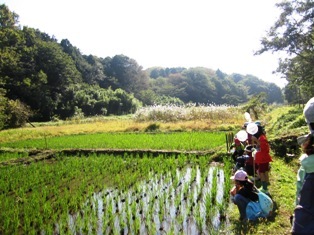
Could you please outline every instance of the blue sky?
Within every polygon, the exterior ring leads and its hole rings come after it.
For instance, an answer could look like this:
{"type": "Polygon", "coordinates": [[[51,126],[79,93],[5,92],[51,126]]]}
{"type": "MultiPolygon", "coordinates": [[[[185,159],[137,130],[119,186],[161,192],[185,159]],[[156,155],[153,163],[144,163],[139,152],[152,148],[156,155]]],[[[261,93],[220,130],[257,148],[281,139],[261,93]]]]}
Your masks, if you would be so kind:
{"type": "Polygon", "coordinates": [[[229,74],[233,73],[250,74],[269,82],[273,82],[282,87],[286,81],[271,73],[277,68],[279,55],[268,53],[258,56],[253,56],[254,52],[260,48],[260,41],[279,16],[279,9],[274,6],[279,0],[134,0],[91,0],[87,1],[73,0],[0,0],[1,4],[6,4],[10,10],[15,12],[19,15],[20,25],[32,27],[55,37],[59,41],[67,39],[83,53],[87,55],[91,54],[100,57],[112,56],[122,54],[134,59],[144,68],[156,66],[169,67],[206,67],[214,70],[218,69],[229,74]]]}

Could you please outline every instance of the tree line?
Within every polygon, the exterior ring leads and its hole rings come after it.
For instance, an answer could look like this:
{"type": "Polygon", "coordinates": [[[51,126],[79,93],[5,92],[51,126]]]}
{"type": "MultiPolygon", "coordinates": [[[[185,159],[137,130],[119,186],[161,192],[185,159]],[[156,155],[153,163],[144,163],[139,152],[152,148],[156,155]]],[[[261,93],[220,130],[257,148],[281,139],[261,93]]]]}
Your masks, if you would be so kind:
{"type": "Polygon", "coordinates": [[[62,39],[59,44],[57,39],[37,29],[18,25],[18,15],[3,4],[0,9],[0,129],[20,126],[27,121],[50,121],[56,119],[65,119],[77,116],[114,115],[120,115],[134,113],[141,105],[166,104],[172,103],[180,105],[191,102],[201,104],[225,104],[236,105],[246,103],[254,96],[265,93],[265,103],[284,103],[284,97],[280,88],[273,83],[267,83],[253,75],[225,74],[219,69],[215,71],[207,68],[170,68],[152,67],[144,70],[135,60],[124,55],[103,58],[92,55],[83,55],[78,48],[72,45],[68,39],[62,39]]]}

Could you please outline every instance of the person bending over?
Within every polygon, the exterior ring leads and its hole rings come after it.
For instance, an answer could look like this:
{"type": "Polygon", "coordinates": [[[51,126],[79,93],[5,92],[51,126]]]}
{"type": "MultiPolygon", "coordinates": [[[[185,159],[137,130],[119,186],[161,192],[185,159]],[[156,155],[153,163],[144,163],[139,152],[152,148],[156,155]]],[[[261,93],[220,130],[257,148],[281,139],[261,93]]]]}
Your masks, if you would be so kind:
{"type": "Polygon", "coordinates": [[[247,219],[246,212],[246,208],[249,202],[252,201],[257,202],[259,198],[258,197],[258,192],[256,188],[253,183],[248,178],[248,177],[247,173],[243,170],[239,170],[235,172],[235,173],[230,179],[234,180],[234,186],[230,191],[230,195],[231,193],[233,203],[237,205],[240,215],[240,220],[242,221],[247,219]]]}

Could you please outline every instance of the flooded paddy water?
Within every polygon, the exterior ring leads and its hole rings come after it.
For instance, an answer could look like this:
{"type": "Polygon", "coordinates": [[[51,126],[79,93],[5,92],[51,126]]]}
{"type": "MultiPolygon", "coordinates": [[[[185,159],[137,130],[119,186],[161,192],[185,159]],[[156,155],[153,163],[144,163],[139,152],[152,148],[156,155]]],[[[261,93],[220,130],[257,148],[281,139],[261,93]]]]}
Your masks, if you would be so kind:
{"type": "Polygon", "coordinates": [[[226,212],[229,201],[230,177],[228,161],[223,164],[212,162],[209,155],[179,154],[168,155],[164,154],[152,155],[148,154],[138,155],[127,153],[123,155],[101,154],[92,153],[87,156],[77,155],[60,155],[55,158],[34,163],[3,166],[0,170],[0,206],[3,210],[0,214],[0,234],[40,234],[44,235],[57,234],[189,234],[217,234],[224,230],[229,221],[226,212]]]}
{"type": "Polygon", "coordinates": [[[184,234],[212,234],[225,226],[226,221],[226,217],[224,213],[226,205],[224,201],[224,171],[221,167],[213,166],[207,168],[207,171],[201,172],[198,166],[181,169],[165,174],[154,174],[152,171],[149,176],[149,180],[143,180],[127,190],[122,191],[117,189],[107,189],[101,192],[94,193],[92,197],[87,200],[81,210],[70,215],[68,221],[70,229],[73,234],[184,234]]]}

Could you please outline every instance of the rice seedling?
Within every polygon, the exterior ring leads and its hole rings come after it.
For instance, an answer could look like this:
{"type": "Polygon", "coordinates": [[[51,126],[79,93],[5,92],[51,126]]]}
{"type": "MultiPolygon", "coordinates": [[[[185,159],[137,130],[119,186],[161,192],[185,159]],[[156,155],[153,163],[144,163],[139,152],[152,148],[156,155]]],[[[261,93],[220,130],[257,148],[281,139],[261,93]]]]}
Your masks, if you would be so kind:
{"type": "Polygon", "coordinates": [[[0,232],[4,234],[28,233],[32,231],[40,231],[58,233],[99,233],[112,234],[129,233],[134,230],[138,233],[179,233],[200,230],[206,230],[206,221],[200,217],[204,214],[209,222],[217,215],[214,208],[219,207],[216,211],[221,211],[222,205],[220,199],[220,185],[225,183],[219,166],[209,166],[205,158],[201,159],[194,156],[166,156],[162,155],[151,157],[147,155],[140,157],[101,155],[92,154],[88,157],[72,156],[74,157],[59,156],[55,162],[40,162],[26,166],[21,165],[0,168],[0,178],[2,194],[0,194],[0,205],[6,213],[0,213],[0,232]],[[17,177],[6,177],[13,174],[17,177]],[[216,188],[219,192],[212,192],[216,188]],[[27,179],[22,175],[28,175],[27,179]]]}
{"type": "MultiPolygon", "coordinates": [[[[157,134],[147,133],[101,133],[81,135],[72,135],[46,138],[49,149],[132,149],[179,150],[191,151],[196,150],[202,151],[212,149],[222,145],[225,143],[225,136],[224,132],[175,132],[171,133],[161,133],[157,134]]],[[[18,149],[47,149],[46,142],[41,139],[31,139],[29,140],[20,140],[12,142],[2,143],[2,147],[18,149]]]]}

